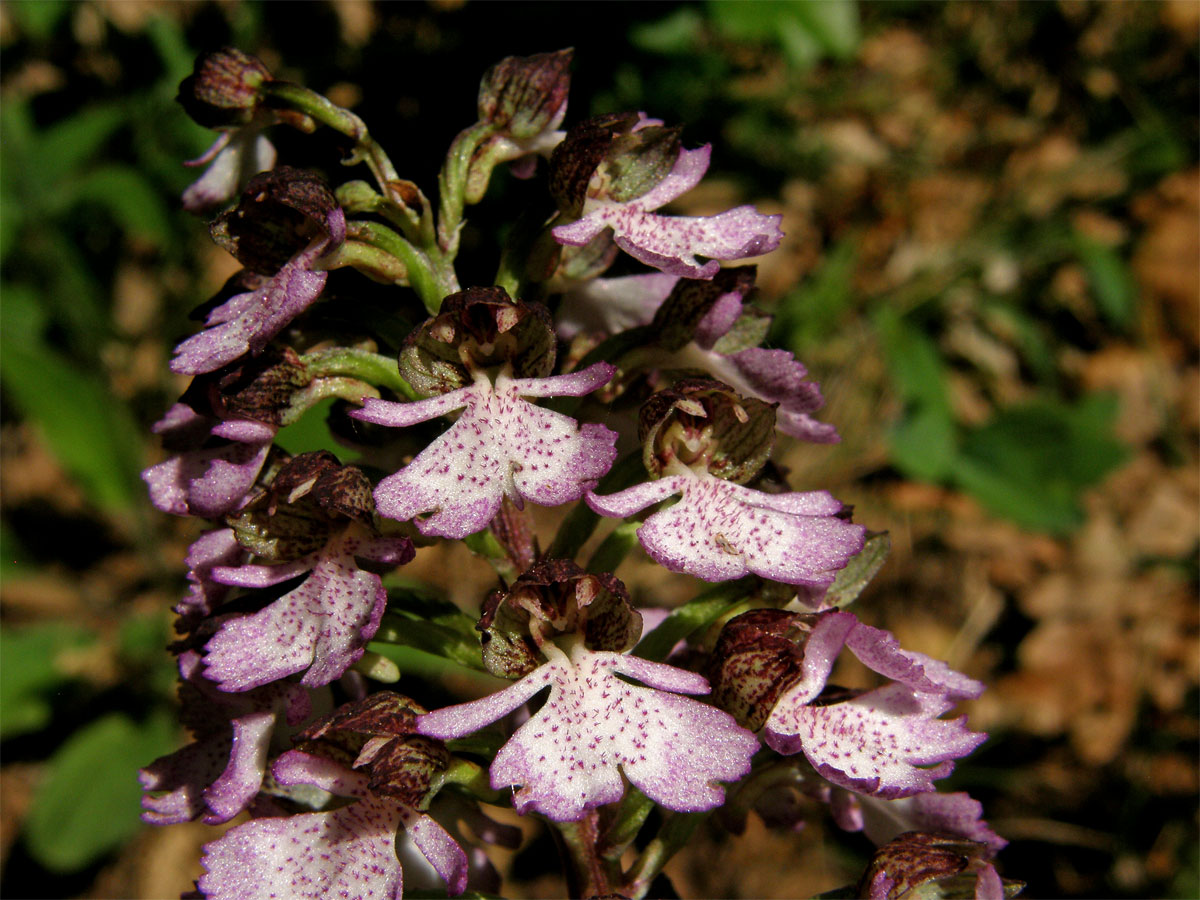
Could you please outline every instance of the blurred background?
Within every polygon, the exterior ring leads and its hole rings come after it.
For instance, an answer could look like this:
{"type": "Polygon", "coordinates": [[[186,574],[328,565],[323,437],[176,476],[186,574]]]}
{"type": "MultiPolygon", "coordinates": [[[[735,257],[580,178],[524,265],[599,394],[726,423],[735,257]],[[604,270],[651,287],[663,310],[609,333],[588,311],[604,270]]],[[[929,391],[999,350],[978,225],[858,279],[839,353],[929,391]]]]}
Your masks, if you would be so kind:
{"type": "MultiPolygon", "coordinates": [[[[1200,176],[1197,159],[1199,3],[710,2],[706,3],[309,3],[8,0],[0,5],[0,316],[0,585],[0,891],[7,897],[163,898],[190,889],[208,826],[142,827],[135,769],[179,745],[168,610],[184,589],[182,559],[199,523],[169,519],[148,507],[138,472],[162,456],[148,429],[185,387],[166,370],[172,346],[197,326],[187,317],[236,267],[177,201],[197,172],[181,166],[211,142],[172,101],[197,52],[230,43],[261,57],[278,77],[302,82],[361,114],[404,175],[429,191],[452,136],[472,121],[481,71],[505,55],[577,48],[568,124],[595,113],[636,108],[685,127],[685,144],[714,143],[712,173],[675,210],[706,215],[745,201],[784,215],[785,244],[760,264],[760,303],[776,313],[772,344],[793,350],[823,386],[842,444],[785,448],[779,456],[795,489],[827,488],[856,507],[855,520],[892,534],[893,556],[857,606],[858,615],[992,686],[968,711],[990,740],[942,785],[981,798],[992,827],[1012,842],[999,858],[1002,874],[1028,882],[1027,897],[1198,897],[1198,508],[1200,176]]],[[[741,836],[709,828],[667,869],[681,897],[805,897],[855,880],[871,852],[865,837],[842,834],[817,810],[804,832],[771,832],[753,815],[741,836]]],[[[503,177],[472,215],[463,250],[494,266],[492,224],[511,216],[520,193],[503,177]]],[[[562,889],[536,851],[505,859],[509,894],[552,897],[562,889]]],[[[635,555],[618,572],[641,598],[682,599],[690,589],[635,555]]],[[[281,162],[336,167],[338,143],[276,129],[281,162]]],[[[323,424],[308,417],[282,434],[291,449],[305,449],[323,424]]]]}

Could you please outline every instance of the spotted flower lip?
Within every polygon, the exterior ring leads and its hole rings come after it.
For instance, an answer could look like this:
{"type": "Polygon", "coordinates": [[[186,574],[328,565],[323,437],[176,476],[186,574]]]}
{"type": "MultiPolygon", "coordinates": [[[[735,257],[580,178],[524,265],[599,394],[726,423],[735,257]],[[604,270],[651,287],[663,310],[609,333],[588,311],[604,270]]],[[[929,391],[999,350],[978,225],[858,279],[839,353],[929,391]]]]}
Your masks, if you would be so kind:
{"type": "Polygon", "coordinates": [[[831,584],[836,574],[864,545],[865,529],[837,517],[843,506],[827,492],[767,494],[707,475],[688,470],[602,497],[589,491],[585,501],[597,514],[623,518],[676,494],[682,494],[680,501],[649,516],[636,534],[648,554],[671,571],[690,573],[708,581],[724,581],[752,574],[784,583],[823,586],[831,584]]]}
{"type": "Polygon", "coordinates": [[[711,279],[720,268],[719,260],[732,260],[761,255],[776,249],[782,240],[779,215],[764,215],[747,204],[710,217],[682,217],[657,215],[652,212],[696,186],[710,165],[711,145],[705,145],[694,150],[681,149],[675,165],[665,178],[643,195],[624,203],[590,197],[584,204],[582,217],[573,222],[553,227],[552,234],[559,244],[585,246],[606,228],[612,228],[615,243],[633,257],[665,273],[696,279],[711,279]],[[710,261],[700,264],[696,256],[706,256],[710,261]]]}
{"type": "Polygon", "coordinates": [[[537,811],[557,821],[577,821],[591,808],[618,800],[625,793],[621,773],[651,799],[675,811],[703,811],[722,804],[725,792],[716,782],[737,780],[749,771],[751,757],[758,748],[757,739],[721,710],[680,695],[708,693],[708,682],[698,674],[625,654],[587,650],[580,641],[567,653],[548,642],[544,648],[550,660],[511,686],[483,699],[430,712],[417,719],[419,733],[445,739],[465,736],[511,712],[549,686],[551,695],[543,707],[517,730],[495,757],[490,775],[493,788],[523,785],[513,798],[519,812],[537,811]],[[616,675],[631,676],[649,687],[630,685],[616,675]]]}
{"type": "Polygon", "coordinates": [[[247,498],[261,469],[278,429],[268,424],[247,420],[221,420],[201,415],[185,404],[177,402],[151,430],[162,435],[165,443],[178,448],[177,452],[166,460],[144,470],[142,476],[148,487],[152,503],[158,509],[169,514],[216,517],[237,509],[247,498]],[[228,442],[214,448],[204,445],[214,436],[228,442]]]}
{"type": "Polygon", "coordinates": [[[272,733],[281,718],[296,726],[308,716],[312,707],[306,690],[299,685],[283,682],[264,686],[244,694],[225,694],[203,677],[200,653],[186,651],[179,657],[183,717],[194,732],[195,740],[181,749],[151,763],[139,772],[139,779],[147,795],[143,797],[143,820],[152,824],[175,824],[203,816],[207,825],[225,822],[247,808],[261,787],[272,733]]]}
{"type": "Polygon", "coordinates": [[[226,620],[206,646],[206,676],[227,691],[243,691],[304,671],[300,683],[313,688],[333,681],[362,656],[367,642],[376,633],[387,601],[380,576],[357,567],[356,556],[398,565],[411,560],[415,552],[407,538],[364,538],[359,528],[353,525],[336,534],[321,550],[286,564],[212,568],[209,578],[221,584],[257,588],[279,584],[309,572],[307,579],[296,588],[253,615],[226,620]]]}
{"type": "Polygon", "coordinates": [[[198,880],[199,889],[211,900],[266,900],[283,897],[322,900],[327,897],[384,898],[399,900],[403,895],[403,872],[395,850],[396,834],[401,825],[455,896],[467,887],[467,855],[437,821],[394,799],[370,794],[367,776],[302,751],[288,751],[277,759],[271,772],[280,785],[311,784],[339,796],[353,798],[357,801],[330,811],[255,819],[238,826],[205,846],[204,866],[207,872],[198,880]]]}
{"type": "Polygon", "coordinates": [[[584,371],[544,378],[514,379],[501,372],[494,384],[481,375],[472,386],[421,401],[404,404],[366,398],[362,409],[349,413],[357,419],[393,427],[404,427],[467,408],[454,424],[401,471],[383,479],[374,490],[379,514],[402,522],[415,518],[422,533],[458,539],[483,529],[495,516],[505,495],[521,508],[526,499],[549,507],[578,499],[607,472],[615,458],[616,433],[598,424],[580,425],[568,416],[524,402],[521,397],[582,396],[607,383],[615,370],[608,363],[597,363],[584,371]]]}
{"type": "Polygon", "coordinates": [[[818,772],[831,783],[856,792],[891,799],[934,790],[933,781],[951,773],[956,759],[967,755],[986,739],[986,734],[968,731],[965,716],[951,721],[939,718],[959,700],[980,696],[985,686],[925,655],[900,649],[894,637],[885,631],[861,624],[852,613],[838,611],[823,614],[806,641],[800,679],[781,695],[762,729],[768,746],[785,755],[802,751],[818,772]],[[896,680],[850,699],[825,705],[816,703],[843,645],[872,670],[896,680]]]}
{"type": "Polygon", "coordinates": [[[206,320],[206,329],[179,344],[170,365],[172,372],[194,375],[212,371],[237,359],[245,353],[259,353],[272,338],[317,300],[326,285],[327,272],[315,268],[321,257],[345,241],[345,218],[342,210],[336,206],[326,216],[325,231],[293,256],[259,288],[236,295],[210,312],[206,320]]]}

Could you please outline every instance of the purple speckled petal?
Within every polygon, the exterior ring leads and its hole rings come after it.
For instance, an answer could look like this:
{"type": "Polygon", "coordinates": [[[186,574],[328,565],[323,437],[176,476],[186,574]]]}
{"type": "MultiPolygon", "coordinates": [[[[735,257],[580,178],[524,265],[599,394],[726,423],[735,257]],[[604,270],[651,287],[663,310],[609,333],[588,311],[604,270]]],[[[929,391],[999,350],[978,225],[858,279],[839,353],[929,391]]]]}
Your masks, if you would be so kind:
{"type": "Polygon", "coordinates": [[[748,205],[707,217],[681,217],[663,216],[645,211],[634,204],[613,204],[600,206],[575,223],[553,228],[553,234],[560,243],[581,246],[595,237],[604,226],[613,228],[613,241],[633,257],[668,274],[697,279],[711,279],[720,268],[718,260],[733,260],[765,254],[777,248],[782,239],[779,215],[764,215],[748,205]],[[710,261],[703,264],[697,261],[696,256],[707,256],[710,261]]]}
{"type": "Polygon", "coordinates": [[[543,505],[556,505],[577,499],[607,472],[616,456],[616,433],[594,423],[581,426],[572,418],[522,401],[519,394],[540,391],[557,394],[586,393],[609,378],[612,368],[602,363],[583,372],[553,378],[515,381],[501,376],[493,386],[482,381],[463,391],[467,408],[454,425],[399,472],[382,480],[374,492],[379,514],[402,521],[431,513],[416,524],[423,533],[458,539],[484,528],[496,513],[505,494],[519,506],[527,499],[543,505]]]}
{"type": "Polygon", "coordinates": [[[313,569],[321,557],[321,553],[308,555],[293,561],[276,564],[249,564],[233,567],[214,567],[209,574],[212,580],[223,585],[257,588],[269,587],[287,581],[313,569]]]}
{"type": "Polygon", "coordinates": [[[477,383],[465,388],[417,401],[403,403],[364,397],[362,409],[350,410],[349,416],[360,420],[391,427],[406,427],[447,414],[469,404],[474,396],[486,388],[477,383]]]}
{"type": "Polygon", "coordinates": [[[616,653],[593,652],[577,646],[570,661],[563,658],[547,663],[511,687],[487,698],[421,716],[417,726],[423,734],[446,737],[464,735],[514,709],[547,686],[552,690],[546,703],[499,751],[490,770],[493,788],[522,785],[513,802],[520,812],[535,810],[559,821],[577,821],[590,808],[617,800],[624,792],[620,771],[657,803],[680,812],[711,809],[723,802],[723,789],[715,782],[736,780],[749,771],[751,757],[758,747],[758,741],[722,711],[677,694],[631,685],[614,676],[619,672],[671,689],[697,693],[707,691],[707,682],[698,675],[616,653]]]}
{"type": "Polygon", "coordinates": [[[212,900],[276,900],[283,897],[317,900],[333,897],[361,900],[401,900],[404,875],[395,851],[396,833],[401,823],[412,827],[415,842],[456,895],[466,886],[466,856],[453,839],[432,820],[396,801],[369,794],[366,776],[324,759],[294,750],[281,755],[271,771],[280,784],[312,784],[339,795],[358,798],[356,802],[332,811],[258,819],[239,826],[205,847],[204,874],[198,887],[212,900]]]}
{"type": "Polygon", "coordinates": [[[387,600],[380,576],[358,568],[353,559],[360,542],[348,535],[326,546],[307,578],[300,586],[253,615],[226,621],[206,646],[207,676],[227,691],[244,691],[307,669],[300,683],[313,688],[333,681],[362,656],[366,644],[377,630],[387,600]]]}
{"type": "Polygon", "coordinates": [[[876,845],[884,845],[901,834],[911,831],[937,832],[960,836],[986,845],[993,856],[1009,843],[993,831],[983,819],[983,806],[964,792],[950,793],[925,792],[908,797],[891,800],[865,797],[860,800],[863,812],[863,830],[876,845]]]}
{"type": "Polygon", "coordinates": [[[248,353],[258,353],[280,331],[319,297],[325,285],[327,272],[312,270],[313,265],[336,241],[337,235],[344,234],[344,215],[339,207],[330,214],[330,233],[315,240],[293,257],[260,289],[235,296],[209,314],[207,329],[187,339],[177,346],[170,367],[172,371],[184,374],[198,374],[212,371],[248,353]]]}
{"type": "Polygon", "coordinates": [[[182,198],[183,207],[190,212],[197,213],[209,212],[228,203],[254,175],[274,168],[277,154],[271,142],[254,127],[223,133],[203,156],[186,165],[210,164],[204,174],[184,191],[182,198]]]}
{"type": "Polygon", "coordinates": [[[590,492],[586,495],[586,501],[591,509],[603,516],[624,518],[632,515],[683,490],[690,477],[685,475],[677,475],[639,484],[612,495],[600,495],[590,492]]]}
{"type": "Polygon", "coordinates": [[[723,789],[713,782],[735,780],[749,771],[750,759],[759,744],[724,712],[678,695],[630,685],[614,677],[616,669],[633,669],[620,654],[576,650],[573,663],[549,663],[528,677],[551,685],[551,695],[542,709],[519,729],[497,755],[490,772],[493,787],[523,784],[513,801],[519,811],[535,810],[559,821],[576,821],[590,808],[618,800],[624,791],[619,769],[648,796],[667,808],[683,811],[711,809],[723,802],[723,789]]]}
{"type": "Polygon", "coordinates": [[[986,685],[953,670],[944,662],[916,652],[902,650],[897,640],[889,632],[859,623],[847,638],[846,645],[860,661],[873,670],[918,692],[942,694],[953,700],[978,698],[983,692],[986,685]]]}
{"type": "Polygon", "coordinates": [[[468,870],[468,859],[462,848],[448,832],[429,815],[420,814],[405,806],[400,806],[401,820],[408,835],[445,883],[452,895],[461,894],[467,886],[468,870]]]}
{"type": "MultiPolygon", "coordinates": [[[[685,194],[699,184],[709,167],[711,158],[711,144],[706,144],[692,150],[681,148],[680,153],[671,171],[649,191],[634,199],[632,203],[642,210],[649,211],[654,210],[685,194]]],[[[589,209],[585,205],[585,213],[589,209]]]]}
{"type": "Polygon", "coordinates": [[[188,592],[173,609],[181,617],[183,630],[189,631],[202,619],[212,614],[228,595],[228,587],[217,582],[210,576],[214,567],[234,567],[246,561],[250,555],[238,543],[232,529],[225,528],[206,532],[189,547],[186,561],[190,586],[188,592]]]}
{"type": "Polygon", "coordinates": [[[651,515],[636,533],[647,553],[670,570],[692,574],[709,581],[725,581],[752,573],[784,583],[823,586],[831,583],[837,570],[862,549],[865,529],[829,514],[825,493],[766,495],[720,479],[683,476],[681,501],[651,515]]]}
{"type": "Polygon", "coordinates": [[[282,713],[290,725],[299,725],[312,711],[307,691],[299,685],[279,683],[241,694],[224,694],[202,675],[201,655],[191,650],[180,655],[179,670],[186,687],[181,691],[183,717],[196,736],[196,741],[142,769],[138,777],[147,793],[143,798],[143,820],[153,824],[171,824],[192,820],[205,813],[205,822],[214,823],[229,820],[248,806],[260,788],[273,729],[282,713]]]}
{"type": "Polygon", "coordinates": [[[650,324],[655,312],[669,294],[679,280],[678,276],[657,272],[619,277],[590,279],[566,292],[556,315],[556,331],[561,338],[568,341],[581,332],[611,335],[635,326],[650,324]]]}
{"type": "Polygon", "coordinates": [[[819,774],[834,784],[861,793],[888,798],[901,797],[935,789],[932,782],[951,773],[954,760],[971,753],[987,736],[967,730],[964,716],[950,722],[937,718],[954,704],[942,695],[915,693],[902,684],[892,683],[848,701],[825,706],[777,706],[763,731],[767,744],[785,755],[802,750],[819,774]]]}
{"type": "Polygon", "coordinates": [[[400,900],[403,893],[402,870],[393,845],[400,820],[400,805],[376,799],[365,799],[334,811],[256,819],[232,829],[219,839],[206,845],[202,863],[207,872],[198,881],[199,888],[209,900],[325,900],[332,897],[361,900],[400,900]]]}
{"type": "MultiPolygon", "coordinates": [[[[585,369],[562,375],[531,379],[516,379],[511,381],[512,389],[521,397],[583,396],[607,384],[615,372],[615,367],[605,362],[598,362],[585,369]]],[[[505,385],[505,379],[501,378],[497,382],[496,390],[501,390],[505,385]]]]}
{"type": "Polygon", "coordinates": [[[152,429],[171,444],[192,446],[143,471],[142,476],[148,487],[153,505],[161,511],[176,515],[190,515],[213,518],[237,509],[245,499],[260,471],[276,431],[272,426],[247,421],[225,422],[198,415],[184,404],[175,404],[152,429]],[[210,434],[229,439],[231,443],[211,448],[200,448],[210,434]]]}
{"type": "Polygon", "coordinates": [[[203,798],[211,813],[204,818],[207,824],[216,824],[230,820],[247,807],[261,787],[272,733],[278,717],[274,711],[258,711],[232,720],[232,736],[228,764],[222,773],[204,791],[203,798]]]}
{"type": "Polygon", "coordinates": [[[171,754],[159,758],[139,771],[139,781],[145,793],[142,799],[142,820],[153,825],[179,824],[194,819],[202,813],[206,806],[203,795],[205,789],[221,775],[229,760],[230,744],[229,739],[215,736],[190,743],[171,754]]]}
{"type": "Polygon", "coordinates": [[[825,404],[818,384],[804,380],[807,376],[807,369],[787,351],[752,348],[727,355],[697,344],[687,348],[678,355],[680,363],[703,370],[732,387],[744,396],[757,398],[766,402],[779,404],[776,411],[776,427],[785,434],[815,443],[836,443],[840,438],[834,426],[817,421],[810,415],[825,404]]]}
{"type": "Polygon", "coordinates": [[[526,676],[512,685],[478,700],[442,708],[419,716],[417,720],[417,730],[420,734],[445,740],[464,737],[505,716],[524,704],[549,683],[550,675],[543,671],[544,667],[526,676]]]}

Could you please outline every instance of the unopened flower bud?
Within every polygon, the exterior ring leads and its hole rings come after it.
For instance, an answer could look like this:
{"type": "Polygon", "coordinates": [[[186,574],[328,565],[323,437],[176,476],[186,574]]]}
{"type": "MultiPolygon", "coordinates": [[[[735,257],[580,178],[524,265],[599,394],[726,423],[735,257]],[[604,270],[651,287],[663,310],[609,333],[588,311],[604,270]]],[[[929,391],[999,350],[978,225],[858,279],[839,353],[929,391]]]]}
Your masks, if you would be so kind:
{"type": "Polygon", "coordinates": [[[774,407],[759,400],[744,398],[723,383],[709,379],[689,378],[651,396],[642,407],[639,417],[639,437],[643,445],[643,459],[648,471],[657,476],[680,464],[737,483],[746,483],[758,473],[769,458],[774,442],[774,407]]]}
{"type": "Polygon", "coordinates": [[[176,99],[196,122],[206,127],[219,129],[243,126],[251,121],[260,102],[262,85],[271,79],[271,73],[260,60],[235,48],[226,47],[216,51],[205,53],[197,58],[193,73],[182,81],[176,99]]]}
{"type": "Polygon", "coordinates": [[[565,114],[570,81],[569,69],[573,52],[570,48],[555,52],[539,54],[528,57],[507,57],[489,69],[481,81],[478,98],[479,120],[489,122],[516,140],[526,140],[557,127],[565,114]]]}

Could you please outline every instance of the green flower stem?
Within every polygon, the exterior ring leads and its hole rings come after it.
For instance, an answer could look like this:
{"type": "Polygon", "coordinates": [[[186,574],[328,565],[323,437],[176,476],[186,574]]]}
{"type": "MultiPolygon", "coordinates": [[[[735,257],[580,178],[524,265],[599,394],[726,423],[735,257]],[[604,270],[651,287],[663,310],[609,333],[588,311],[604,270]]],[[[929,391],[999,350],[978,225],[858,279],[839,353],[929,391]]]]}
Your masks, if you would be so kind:
{"type": "MultiPolygon", "coordinates": [[[[419,246],[431,244],[432,240],[423,233],[421,216],[404,204],[378,193],[366,181],[356,180],[339,186],[335,192],[339,203],[347,215],[378,214],[390,223],[400,229],[406,239],[419,246]]],[[[425,220],[430,218],[426,204],[425,220]]]]}
{"type": "Polygon", "coordinates": [[[489,528],[470,535],[463,539],[463,543],[473,552],[487,560],[504,581],[511,584],[520,574],[507,552],[489,528]]]}
{"type": "Polygon", "coordinates": [[[399,260],[407,271],[409,284],[415,290],[430,314],[436,314],[445,295],[458,291],[457,281],[447,284],[439,277],[428,255],[391,229],[381,224],[356,220],[347,224],[347,233],[358,240],[385,251],[399,260]]]}
{"type": "Polygon", "coordinates": [[[320,265],[327,270],[349,267],[354,268],[371,278],[382,283],[403,286],[409,286],[409,275],[407,267],[396,257],[379,248],[353,240],[347,240],[335,250],[325,255],[320,261],[320,265]]]}
{"type": "Polygon", "coordinates": [[[302,360],[316,377],[330,377],[343,376],[358,379],[369,384],[388,388],[409,400],[416,400],[420,397],[400,374],[394,358],[364,350],[344,347],[331,348],[302,356],[302,360]]]}
{"type": "Polygon", "coordinates": [[[300,85],[279,81],[269,81],[263,87],[265,97],[271,105],[293,109],[356,140],[355,156],[349,162],[365,161],[380,187],[386,192],[388,182],[400,179],[389,157],[370,135],[364,121],[352,112],[336,105],[322,95],[300,85]]]}
{"type": "Polygon", "coordinates": [[[585,568],[587,572],[596,574],[610,572],[614,572],[637,542],[636,532],[642,523],[636,521],[621,522],[602,542],[590,558],[585,568]]]}
{"type": "Polygon", "coordinates": [[[618,807],[614,816],[603,836],[601,844],[601,856],[609,862],[618,863],[621,857],[636,837],[649,814],[655,806],[654,802],[638,789],[630,785],[618,807]]]}
{"type": "Polygon", "coordinates": [[[620,893],[632,900],[640,900],[645,897],[653,880],[673,856],[686,845],[697,826],[707,817],[710,813],[675,813],[669,815],[658,834],[647,846],[635,863],[620,893]]]}
{"type": "Polygon", "coordinates": [[[602,859],[597,850],[599,837],[598,814],[594,809],[577,822],[553,823],[568,862],[568,891],[571,897],[598,897],[613,894],[613,885],[619,878],[619,866],[602,859]]]}
{"type": "Polygon", "coordinates": [[[458,134],[451,146],[439,176],[439,212],[437,229],[438,245],[445,259],[451,262],[457,254],[466,198],[467,179],[471,162],[478,146],[494,132],[494,126],[486,122],[480,122],[458,134]]]}

